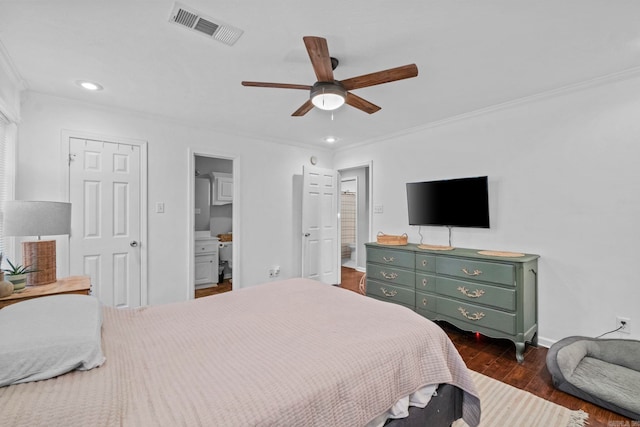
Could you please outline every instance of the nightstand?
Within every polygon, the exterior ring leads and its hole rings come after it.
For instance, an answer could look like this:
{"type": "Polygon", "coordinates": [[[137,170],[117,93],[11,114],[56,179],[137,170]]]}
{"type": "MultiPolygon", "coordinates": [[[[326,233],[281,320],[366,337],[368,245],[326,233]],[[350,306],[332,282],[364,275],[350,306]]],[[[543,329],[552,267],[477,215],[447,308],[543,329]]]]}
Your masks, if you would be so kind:
{"type": "Polygon", "coordinates": [[[53,283],[44,285],[26,287],[22,292],[14,293],[6,297],[0,298],[0,309],[9,305],[29,299],[52,295],[67,294],[74,294],[89,295],[91,285],[89,276],[68,276],[70,277],[62,278],[53,283]]]}

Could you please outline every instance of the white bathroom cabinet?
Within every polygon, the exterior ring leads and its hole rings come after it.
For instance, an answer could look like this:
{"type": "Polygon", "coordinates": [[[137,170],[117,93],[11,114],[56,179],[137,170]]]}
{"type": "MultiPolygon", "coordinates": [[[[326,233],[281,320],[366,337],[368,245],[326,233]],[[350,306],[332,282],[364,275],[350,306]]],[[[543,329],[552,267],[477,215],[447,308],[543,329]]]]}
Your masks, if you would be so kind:
{"type": "Polygon", "coordinates": [[[225,174],[213,172],[212,175],[214,180],[213,191],[213,204],[216,205],[228,204],[233,202],[233,178],[231,174],[225,174]]]}
{"type": "Polygon", "coordinates": [[[218,284],[218,247],[219,239],[211,237],[209,238],[198,238],[195,240],[194,257],[194,283],[197,287],[199,285],[218,284]]]}

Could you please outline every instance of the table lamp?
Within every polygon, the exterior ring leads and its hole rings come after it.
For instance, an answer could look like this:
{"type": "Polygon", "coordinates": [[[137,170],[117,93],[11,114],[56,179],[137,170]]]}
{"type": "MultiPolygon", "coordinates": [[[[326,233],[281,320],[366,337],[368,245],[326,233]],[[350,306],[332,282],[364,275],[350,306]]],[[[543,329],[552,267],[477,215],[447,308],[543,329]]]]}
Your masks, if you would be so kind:
{"type": "Polygon", "coordinates": [[[22,241],[22,264],[35,272],[27,274],[27,286],[35,286],[53,283],[57,280],[56,271],[56,240],[40,240],[41,236],[69,235],[71,227],[71,203],[44,201],[16,201],[5,201],[3,207],[3,227],[2,231],[4,236],[38,236],[38,241],[22,241]]]}

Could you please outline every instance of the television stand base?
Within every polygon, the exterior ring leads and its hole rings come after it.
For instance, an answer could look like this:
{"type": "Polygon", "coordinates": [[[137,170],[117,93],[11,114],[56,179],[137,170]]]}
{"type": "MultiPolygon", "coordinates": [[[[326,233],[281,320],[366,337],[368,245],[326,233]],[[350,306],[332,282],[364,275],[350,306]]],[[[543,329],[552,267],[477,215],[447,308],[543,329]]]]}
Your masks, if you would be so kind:
{"type": "Polygon", "coordinates": [[[454,247],[450,246],[437,245],[419,244],[418,247],[419,249],[434,250],[443,251],[447,251],[455,249],[454,247]]]}

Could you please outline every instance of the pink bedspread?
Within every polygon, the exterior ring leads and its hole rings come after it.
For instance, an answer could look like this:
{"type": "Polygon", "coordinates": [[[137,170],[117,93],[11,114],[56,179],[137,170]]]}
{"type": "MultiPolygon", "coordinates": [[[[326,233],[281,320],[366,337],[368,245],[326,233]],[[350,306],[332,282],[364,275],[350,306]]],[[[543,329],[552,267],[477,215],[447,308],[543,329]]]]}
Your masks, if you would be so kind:
{"type": "Polygon", "coordinates": [[[474,385],[466,367],[452,343],[439,327],[408,309],[368,298],[349,291],[304,279],[290,279],[187,302],[136,309],[104,308],[103,345],[106,361],[102,367],[84,372],[77,371],[49,380],[0,388],[0,415],[2,422],[12,426],[64,425],[69,426],[362,426],[389,408],[399,399],[428,384],[451,383],[464,390],[463,416],[468,425],[477,426],[480,416],[480,405],[474,385]]]}

